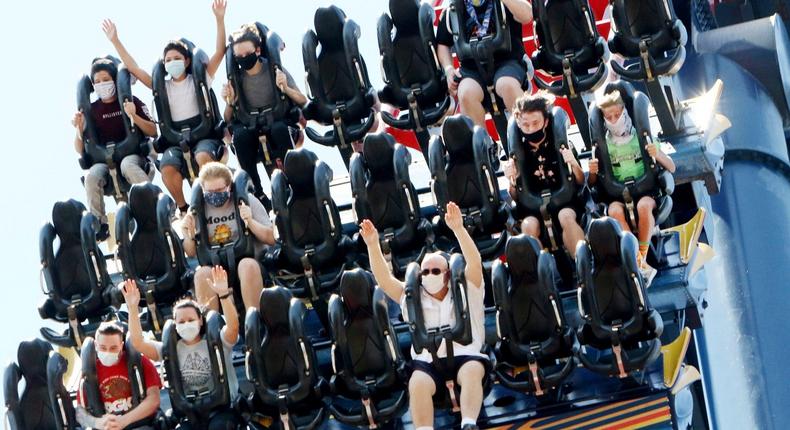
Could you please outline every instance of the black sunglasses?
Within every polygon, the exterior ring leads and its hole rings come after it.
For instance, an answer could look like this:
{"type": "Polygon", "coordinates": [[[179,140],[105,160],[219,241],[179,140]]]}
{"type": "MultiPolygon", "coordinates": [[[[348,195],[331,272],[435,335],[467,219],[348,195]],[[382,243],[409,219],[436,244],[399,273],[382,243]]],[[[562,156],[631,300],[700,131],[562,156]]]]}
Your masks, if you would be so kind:
{"type": "Polygon", "coordinates": [[[443,274],[443,270],[439,268],[433,268],[431,269],[422,269],[421,274],[422,276],[426,276],[430,274],[437,275],[443,274]]]}

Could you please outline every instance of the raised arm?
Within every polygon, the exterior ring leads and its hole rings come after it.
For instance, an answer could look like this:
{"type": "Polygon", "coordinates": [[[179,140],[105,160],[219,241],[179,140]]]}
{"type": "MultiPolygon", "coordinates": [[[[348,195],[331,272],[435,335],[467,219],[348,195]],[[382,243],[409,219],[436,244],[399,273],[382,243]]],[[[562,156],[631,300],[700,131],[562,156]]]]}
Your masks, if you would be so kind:
{"type": "Polygon", "coordinates": [[[207,73],[212,79],[224,57],[226,46],[226,33],[224,19],[227,4],[226,0],[213,0],[212,9],[216,22],[216,42],[215,51],[209,60],[207,69],[207,73]]]}
{"type": "Polygon", "coordinates": [[[121,60],[132,75],[133,75],[141,82],[150,89],[152,88],[152,79],[150,74],[139,66],[133,57],[129,53],[119,39],[115,23],[109,19],[105,19],[102,23],[102,29],[108,39],[113,45],[121,60]]]}
{"type": "Polygon", "coordinates": [[[466,263],[465,275],[467,283],[471,283],[479,287],[483,287],[482,261],[481,256],[477,247],[463,224],[463,217],[459,207],[453,202],[447,203],[447,209],[445,217],[445,222],[454,234],[459,243],[463,255],[466,263]]]}
{"type": "Polygon", "coordinates": [[[518,23],[522,24],[526,24],[530,23],[533,19],[531,2],[527,0],[501,0],[507,8],[512,13],[514,18],[518,23]]]}
{"type": "Polygon", "coordinates": [[[392,273],[385,259],[379,243],[379,235],[376,228],[370,220],[366,219],[360,223],[360,233],[367,247],[371,270],[378,285],[390,298],[399,303],[400,303],[404,288],[404,284],[392,275],[392,273]]]}
{"type": "Polygon", "coordinates": [[[122,292],[129,312],[128,321],[128,336],[133,347],[138,351],[153,361],[160,361],[158,350],[158,342],[147,340],[144,338],[139,314],[139,309],[140,293],[138,288],[134,279],[130,279],[121,283],[118,287],[122,292]]]}
{"type": "Polygon", "coordinates": [[[228,285],[227,273],[222,266],[214,266],[212,269],[212,276],[213,280],[209,280],[209,285],[214,293],[218,296],[226,324],[224,331],[224,343],[231,345],[235,344],[238,339],[239,329],[239,322],[237,313],[233,298],[232,292],[228,285]]]}

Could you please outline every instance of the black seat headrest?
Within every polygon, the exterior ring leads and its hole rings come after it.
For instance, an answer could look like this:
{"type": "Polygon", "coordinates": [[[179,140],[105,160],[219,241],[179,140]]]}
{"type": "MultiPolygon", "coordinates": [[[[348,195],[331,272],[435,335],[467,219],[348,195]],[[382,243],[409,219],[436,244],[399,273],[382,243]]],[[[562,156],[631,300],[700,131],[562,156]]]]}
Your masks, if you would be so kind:
{"type": "Polygon", "coordinates": [[[294,150],[287,151],[283,165],[283,171],[292,189],[295,196],[311,195],[314,190],[314,173],[315,165],[318,160],[317,156],[312,151],[301,148],[294,150]]]}
{"type": "Polygon", "coordinates": [[[65,201],[56,202],[52,211],[52,223],[58,236],[61,240],[61,243],[70,242],[80,242],[80,224],[83,212],[87,209],[82,203],[72,199],[65,201]]]}
{"type": "Polygon", "coordinates": [[[362,155],[366,165],[372,176],[376,178],[391,177],[394,172],[394,166],[393,161],[395,141],[393,137],[388,133],[370,133],[364,138],[362,155]]]}
{"type": "Polygon", "coordinates": [[[333,5],[332,6],[319,8],[316,11],[314,17],[314,26],[319,42],[321,43],[322,51],[343,49],[343,31],[346,15],[341,9],[333,5]]]}
{"type": "Polygon", "coordinates": [[[159,196],[162,190],[157,186],[149,182],[150,183],[135,184],[131,187],[128,197],[129,207],[132,215],[137,223],[137,228],[145,230],[155,229],[157,225],[157,221],[156,210],[159,196]]]}
{"type": "Polygon", "coordinates": [[[292,296],[288,290],[282,287],[277,286],[263,289],[260,297],[259,306],[261,318],[263,322],[270,334],[289,335],[290,331],[289,318],[290,303],[292,296]]]}
{"type": "Polygon", "coordinates": [[[351,314],[358,312],[360,310],[364,310],[372,314],[373,281],[368,272],[358,268],[353,270],[345,271],[341,277],[339,289],[340,296],[342,297],[345,308],[351,314]]]}
{"type": "Polygon", "coordinates": [[[593,256],[595,266],[600,267],[607,263],[618,265],[620,261],[620,238],[622,231],[620,226],[616,220],[610,217],[604,217],[593,220],[590,225],[587,236],[593,256]]]}
{"type": "Polygon", "coordinates": [[[389,9],[392,20],[397,30],[398,34],[411,34],[419,31],[419,22],[418,18],[420,6],[420,0],[390,0],[389,5],[389,9]]]}
{"type": "Polygon", "coordinates": [[[46,369],[49,352],[52,351],[52,346],[48,343],[40,339],[33,339],[33,340],[21,342],[18,347],[17,362],[19,367],[27,382],[27,386],[45,385],[47,373],[46,369]]]}
{"type": "Polygon", "coordinates": [[[461,114],[457,114],[447,118],[442,126],[441,135],[449,156],[454,159],[463,158],[461,159],[471,158],[473,154],[471,143],[472,143],[474,124],[469,117],[461,114]]]}
{"type": "Polygon", "coordinates": [[[518,280],[524,282],[536,282],[538,275],[538,260],[541,250],[540,243],[535,239],[529,236],[523,234],[509,238],[506,245],[505,254],[509,270],[514,281],[518,280]]]}

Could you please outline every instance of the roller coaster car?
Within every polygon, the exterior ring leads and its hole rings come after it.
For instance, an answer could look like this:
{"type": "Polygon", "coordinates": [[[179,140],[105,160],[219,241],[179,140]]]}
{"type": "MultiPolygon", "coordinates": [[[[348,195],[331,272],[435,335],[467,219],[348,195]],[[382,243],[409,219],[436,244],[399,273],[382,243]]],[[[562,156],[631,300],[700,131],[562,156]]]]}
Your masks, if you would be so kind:
{"type": "Polygon", "coordinates": [[[45,224],[41,229],[39,246],[40,252],[42,289],[48,297],[39,308],[39,313],[42,318],[68,323],[68,328],[61,334],[48,327],[41,327],[41,334],[48,341],[59,346],[80,348],[85,337],[92,335],[103,317],[112,311],[110,293],[113,285],[108,274],[104,257],[95,240],[98,219],[86,210],[82,203],[74,200],[55,203],[52,213],[52,223],[45,224]],[[55,249],[55,240],[59,239],[59,247],[55,249]]]}
{"type": "Polygon", "coordinates": [[[352,20],[348,19],[343,11],[335,6],[317,9],[314,18],[315,31],[310,30],[304,35],[302,49],[305,68],[309,100],[303,110],[305,118],[333,128],[324,135],[309,127],[304,130],[311,140],[324,146],[337,146],[347,167],[353,152],[352,142],[361,140],[373,125],[376,117],[376,92],[370,82],[364,60],[359,53],[358,42],[360,35],[360,27],[352,20]],[[320,54],[316,53],[320,43],[320,54]]]}
{"type": "MultiPolygon", "coordinates": [[[[281,133],[273,132],[273,128],[277,129],[279,122],[283,125],[297,126],[302,112],[285,93],[278,87],[274,86],[274,92],[276,96],[272,104],[268,106],[256,107],[250,105],[245,96],[242,86],[242,78],[245,72],[237,63],[231,44],[226,47],[225,63],[228,81],[237,96],[236,102],[232,104],[233,112],[233,125],[238,125],[244,128],[248,132],[258,134],[261,145],[259,158],[270,175],[277,166],[277,160],[282,160],[287,150],[293,148],[293,142],[280,139],[281,133]]],[[[260,55],[264,66],[261,73],[267,73],[272,84],[276,81],[276,70],[283,70],[280,53],[285,47],[284,43],[278,35],[259,22],[254,23],[261,38],[260,55]]]]}
{"type": "MultiPolygon", "coordinates": [[[[494,79],[495,69],[495,54],[509,53],[514,48],[511,44],[510,26],[507,19],[508,12],[502,0],[491,0],[494,2],[490,25],[494,28],[493,33],[480,38],[467,35],[465,30],[466,14],[465,0],[450,0],[447,12],[448,25],[453,36],[454,48],[457,57],[460,62],[469,60],[474,62],[481,77],[485,83],[483,105],[491,115],[504,149],[508,148],[507,137],[507,119],[504,113],[509,109],[496,92],[494,79]]],[[[526,73],[522,87],[525,92],[531,93],[534,69],[529,57],[525,54],[522,60],[526,73]]]]}
{"type": "Polygon", "coordinates": [[[121,162],[126,156],[135,155],[147,156],[149,152],[148,142],[123,109],[123,103],[132,101],[131,82],[131,74],[116,57],[109,56],[105,57],[114,62],[118,70],[116,81],[117,100],[123,120],[126,138],[119,142],[110,142],[102,143],[99,138],[97,129],[91,111],[91,94],[93,90],[93,84],[92,77],[85,75],[79,80],[77,88],[77,106],[79,111],[83,113],[85,124],[85,129],[82,134],[82,139],[84,148],[79,160],[80,167],[88,171],[94,164],[102,163],[107,165],[108,169],[104,194],[113,196],[116,202],[125,201],[130,185],[123,175],[120,168],[121,162]]]}
{"type": "Polygon", "coordinates": [[[576,355],[580,348],[574,332],[566,320],[555,276],[556,268],[553,257],[547,252],[541,250],[541,244],[535,239],[521,234],[508,239],[505,253],[507,262],[495,261],[492,270],[492,280],[497,312],[498,339],[495,350],[497,358],[496,374],[502,384],[509,388],[540,395],[558,387],[576,366],[576,355]]]}
{"type": "Polygon", "coordinates": [[[663,321],[657,311],[651,307],[637,264],[638,242],[631,233],[622,231],[618,223],[612,218],[604,217],[592,221],[587,234],[587,242],[579,242],[576,253],[578,288],[578,305],[584,321],[577,333],[580,342],[584,347],[579,354],[579,359],[585,367],[597,373],[624,378],[631,372],[643,370],[659,356],[661,345],[660,337],[663,331],[663,321]],[[584,348],[601,351],[612,350],[611,355],[597,354],[584,348]]]}
{"type": "MultiPolygon", "coordinates": [[[[171,216],[175,209],[175,202],[168,196],[163,194],[160,188],[150,183],[133,185],[130,191],[128,204],[122,203],[116,215],[116,235],[118,243],[117,253],[122,265],[122,274],[125,280],[134,280],[141,292],[141,305],[147,307],[147,312],[141,317],[143,328],[152,331],[157,338],[161,338],[165,320],[172,316],[172,303],[183,295],[191,286],[193,271],[188,268],[181,241],[171,224],[171,216]]],[[[113,291],[113,301],[116,308],[120,308],[123,299],[120,289],[113,291]]]]}
{"type": "Polygon", "coordinates": [[[498,161],[492,153],[495,145],[484,128],[474,126],[470,118],[459,114],[447,118],[442,127],[442,136],[433,138],[430,145],[429,165],[431,173],[432,189],[440,217],[435,226],[436,236],[443,236],[444,243],[437,240],[438,246],[455,247],[455,241],[444,222],[447,203],[454,202],[460,207],[464,220],[464,224],[473,238],[484,259],[491,259],[502,254],[509,230],[513,228],[514,222],[508,204],[502,201],[494,163],[498,161]]]}
{"type": "Polygon", "coordinates": [[[266,254],[265,263],[275,278],[285,283],[290,291],[297,297],[308,298],[314,302],[321,296],[334,291],[346,266],[352,261],[354,244],[343,232],[338,209],[331,196],[329,184],[332,178],[332,170],[313,153],[305,148],[289,151],[286,155],[283,169],[275,172],[272,182],[272,199],[276,225],[279,236],[276,243],[266,254]]]}
{"type": "Polygon", "coordinates": [[[5,369],[3,381],[3,391],[5,400],[6,418],[10,430],[45,430],[55,428],[56,422],[47,386],[47,360],[52,348],[50,344],[40,339],[21,342],[18,347],[17,361],[9,363],[5,369]],[[24,388],[20,396],[18,389],[20,381],[24,381],[24,388]]]}
{"type": "Polygon", "coordinates": [[[363,143],[363,152],[353,155],[350,170],[350,178],[355,215],[358,220],[369,219],[380,232],[379,237],[382,251],[397,276],[402,276],[406,265],[412,261],[421,261],[422,257],[433,247],[433,228],[429,221],[423,217],[415,188],[410,179],[409,172],[412,157],[406,147],[396,143],[391,135],[383,133],[367,134],[363,143]]]}
{"type": "MultiPolygon", "coordinates": [[[[166,73],[163,61],[158,61],[154,66],[151,74],[154,99],[154,103],[157,111],[160,136],[154,143],[154,149],[159,153],[163,153],[168,147],[179,147],[183,153],[186,164],[185,177],[191,185],[198,176],[198,167],[192,151],[198,142],[205,139],[222,139],[225,125],[214,93],[209,84],[206,70],[209,60],[208,55],[187,39],[183,38],[179,40],[187,46],[191,61],[189,72],[195,81],[195,96],[197,101],[199,112],[198,116],[181,121],[174,121],[171,114],[170,103],[166,89],[166,73]]],[[[220,160],[224,153],[224,145],[220,145],[218,153],[212,155],[214,159],[220,160]]]]}
{"type": "Polygon", "coordinates": [[[334,374],[331,378],[330,385],[333,394],[330,410],[334,417],[345,424],[375,428],[398,417],[405,412],[408,401],[406,390],[405,363],[400,351],[397,334],[393,329],[388,311],[387,298],[383,291],[375,287],[371,274],[359,269],[343,273],[338,294],[332,294],[329,305],[329,316],[332,339],[332,358],[334,374]]]}
{"type": "Polygon", "coordinates": [[[671,213],[673,205],[671,194],[674,190],[674,180],[672,174],[667,171],[648,154],[646,146],[653,141],[648,115],[649,101],[644,93],[634,90],[631,84],[623,81],[617,81],[606,85],[604,93],[608,94],[616,90],[619,91],[637,134],[641,153],[641,160],[648,160],[641,178],[627,178],[625,182],[620,182],[612,176],[613,167],[606,142],[606,129],[602,111],[595,105],[590,112],[590,130],[596,158],[600,160],[598,178],[595,186],[599,200],[606,202],[621,201],[625,204],[627,219],[633,231],[637,230],[638,224],[636,204],[642,196],[652,196],[656,202],[654,213],[656,225],[663,223],[671,213]]]}
{"type": "Polygon", "coordinates": [[[538,75],[534,78],[537,86],[559,96],[568,98],[581,134],[588,149],[591,144],[587,122],[587,109],[588,101],[584,96],[600,87],[607,78],[607,63],[609,59],[609,52],[606,42],[598,33],[594,17],[588,0],[553,0],[549,2],[536,1],[532,3],[535,31],[539,45],[532,57],[533,66],[553,78],[560,77],[553,82],[546,81],[538,75]]]}
{"type": "Polygon", "coordinates": [[[434,26],[435,11],[428,3],[422,3],[418,0],[390,0],[389,6],[390,14],[383,13],[377,24],[379,50],[381,55],[382,71],[385,86],[378,94],[381,102],[390,104],[405,112],[397,119],[387,112],[381,112],[382,120],[393,128],[414,130],[424,156],[428,160],[428,145],[430,136],[426,128],[438,124],[454,105],[453,98],[449,95],[446,78],[438,59],[434,26]]]}
{"type": "Polygon", "coordinates": [[[284,429],[312,430],[324,423],[325,407],[321,400],[325,387],[325,382],[317,373],[315,352],[304,331],[305,304],[293,297],[287,289],[276,286],[264,289],[261,295],[259,308],[250,308],[246,314],[245,333],[245,346],[247,379],[253,382],[255,389],[250,409],[266,411],[267,415],[279,418],[279,422],[284,429]]]}

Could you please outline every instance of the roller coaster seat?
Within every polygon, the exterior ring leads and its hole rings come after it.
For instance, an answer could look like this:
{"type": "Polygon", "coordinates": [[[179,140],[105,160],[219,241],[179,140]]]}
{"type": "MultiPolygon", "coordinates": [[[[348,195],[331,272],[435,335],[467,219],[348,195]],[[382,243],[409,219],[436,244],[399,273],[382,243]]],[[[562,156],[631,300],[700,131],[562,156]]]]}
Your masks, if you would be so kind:
{"type": "Polygon", "coordinates": [[[495,261],[492,270],[492,280],[497,312],[498,339],[495,350],[497,358],[496,373],[501,383],[509,388],[541,395],[547,391],[558,387],[576,366],[575,355],[580,348],[574,332],[566,320],[559,291],[554,258],[550,253],[541,250],[541,244],[535,239],[524,234],[508,239],[505,253],[507,262],[495,261]]]}
{"type": "Polygon", "coordinates": [[[68,323],[70,327],[62,334],[57,333],[52,329],[45,327],[41,329],[42,336],[55,345],[79,348],[85,336],[90,336],[97,327],[102,317],[111,312],[109,292],[112,284],[108,275],[104,258],[95,241],[95,231],[98,227],[98,218],[86,211],[82,203],[75,200],[56,202],[53,208],[52,222],[44,225],[41,230],[39,243],[42,287],[47,298],[39,308],[39,313],[42,318],[68,323]],[[60,243],[56,250],[56,238],[60,243]],[[90,321],[86,324],[82,324],[86,320],[90,321]]]}
{"type": "Polygon", "coordinates": [[[276,226],[279,236],[276,244],[266,253],[265,262],[271,273],[283,280],[289,277],[296,280],[287,286],[295,296],[315,300],[320,296],[335,289],[346,266],[352,260],[354,244],[343,232],[338,209],[331,196],[329,187],[333,171],[311,151],[302,148],[289,151],[286,155],[283,169],[275,172],[272,182],[272,199],[276,226]]]}
{"type": "Polygon", "coordinates": [[[398,337],[391,324],[386,296],[382,290],[376,288],[372,276],[360,268],[343,273],[338,293],[332,295],[329,306],[329,318],[333,343],[332,356],[334,374],[330,380],[333,396],[329,411],[340,421],[349,425],[374,427],[398,417],[403,413],[407,405],[407,396],[405,388],[404,360],[400,353],[398,337]]]}
{"type": "Polygon", "coordinates": [[[406,147],[396,143],[390,133],[367,134],[363,143],[363,152],[353,155],[350,170],[350,178],[355,215],[357,220],[370,219],[380,232],[380,240],[382,247],[396,274],[400,275],[408,262],[419,261],[433,245],[433,235],[432,224],[422,216],[417,193],[410,179],[409,170],[411,155],[406,147]]]}
{"type": "Polygon", "coordinates": [[[459,114],[447,118],[443,124],[441,137],[434,137],[430,145],[429,165],[432,179],[432,189],[440,216],[435,228],[438,234],[449,240],[451,248],[455,242],[444,222],[447,203],[454,202],[459,206],[464,218],[464,224],[474,239],[484,259],[491,259],[502,253],[507,237],[507,232],[514,224],[509,207],[501,198],[496,172],[498,160],[492,153],[495,146],[485,129],[474,125],[468,117],[459,114]]]}
{"type": "Polygon", "coordinates": [[[540,44],[537,50],[533,53],[532,60],[534,67],[554,77],[563,78],[553,82],[546,81],[539,77],[535,80],[538,86],[551,92],[556,95],[566,97],[575,97],[580,93],[593,91],[603,84],[607,77],[608,48],[606,42],[598,33],[594,17],[588,0],[553,0],[549,2],[532,2],[533,15],[535,19],[536,35],[540,44]]]}
{"type": "Polygon", "coordinates": [[[78,428],[74,403],[69,392],[64,383],[64,376],[68,370],[68,363],[67,359],[57,352],[51,351],[46,363],[46,376],[49,399],[53,414],[53,425],[45,428],[70,429],[74,429],[78,428]]]}
{"type": "Polygon", "coordinates": [[[612,25],[615,33],[609,42],[609,48],[612,53],[620,54],[628,60],[633,60],[634,64],[628,67],[621,66],[616,62],[612,62],[613,69],[622,77],[632,80],[653,80],[659,76],[675,74],[683,65],[685,58],[685,45],[688,37],[686,28],[675,14],[672,0],[612,0],[612,25]]]}
{"type": "Polygon", "coordinates": [[[641,150],[641,158],[645,163],[644,174],[639,178],[630,179],[625,182],[618,181],[613,175],[613,169],[607,143],[607,131],[602,111],[597,106],[593,106],[590,112],[590,131],[596,158],[600,161],[596,187],[598,200],[603,202],[620,201],[626,205],[629,224],[635,229],[638,223],[635,205],[642,196],[651,196],[657,201],[654,213],[657,225],[663,223],[669,215],[673,206],[671,194],[674,190],[674,180],[672,175],[648,155],[646,144],[653,142],[648,114],[649,100],[645,94],[635,90],[629,82],[618,81],[606,84],[605,95],[618,90],[637,133],[641,150]]]}
{"type": "Polygon", "coordinates": [[[11,430],[46,430],[55,428],[56,424],[47,384],[47,361],[52,348],[50,344],[40,339],[29,340],[19,343],[16,362],[10,362],[5,369],[3,381],[3,391],[5,400],[6,418],[11,430]],[[20,395],[18,390],[20,381],[24,381],[25,385],[20,395]]]}
{"type": "Polygon", "coordinates": [[[370,83],[365,63],[359,52],[358,43],[361,28],[352,20],[348,19],[343,11],[335,6],[317,9],[314,18],[315,31],[310,30],[304,35],[302,48],[308,91],[309,100],[302,112],[307,120],[314,120],[323,125],[331,125],[332,129],[323,135],[308,126],[305,130],[310,139],[322,145],[338,147],[347,166],[353,149],[351,143],[362,139],[373,125],[376,117],[377,101],[376,92],[370,83]],[[316,53],[320,44],[320,54],[316,53]]]}
{"type": "MultiPolygon", "coordinates": [[[[161,354],[166,375],[169,382],[168,393],[173,410],[169,415],[176,421],[187,421],[192,428],[215,428],[217,419],[224,420],[232,420],[233,415],[221,414],[232,409],[237,398],[238,388],[235,373],[229,375],[228,370],[233,370],[232,364],[227,362],[230,356],[226,345],[222,337],[225,322],[222,316],[214,311],[209,311],[205,317],[205,330],[203,338],[209,351],[209,363],[212,371],[209,388],[200,392],[189,391],[186,387],[180,371],[181,365],[178,352],[180,338],[176,330],[176,323],[172,320],[167,321],[163,332],[161,354]]],[[[230,428],[222,425],[216,428],[230,428]]]]}
{"type": "MultiPolygon", "coordinates": [[[[172,303],[183,295],[192,285],[192,272],[187,265],[181,241],[171,224],[171,216],[175,210],[175,203],[170,197],[162,193],[159,187],[150,183],[133,185],[129,193],[129,201],[120,205],[116,217],[116,234],[118,245],[117,253],[122,265],[122,273],[125,280],[134,279],[141,293],[141,305],[147,307],[147,312],[141,317],[144,329],[151,330],[159,339],[166,320],[172,315],[172,303]]],[[[117,289],[113,298],[114,303],[118,308],[123,298],[117,289]]]]}
{"type": "Polygon", "coordinates": [[[663,321],[657,311],[651,307],[637,263],[638,242],[632,234],[622,231],[617,221],[608,217],[592,220],[587,235],[587,242],[579,242],[576,253],[577,275],[579,280],[578,295],[579,306],[584,322],[577,332],[580,343],[586,348],[601,350],[611,349],[612,355],[587,354],[584,350],[578,355],[584,366],[595,372],[611,376],[626,377],[630,372],[642,370],[658,357],[661,345],[660,336],[663,330],[663,321]]]}
{"type": "Polygon", "coordinates": [[[245,326],[245,354],[247,377],[255,385],[255,392],[251,403],[262,405],[264,410],[280,420],[284,428],[294,428],[308,430],[318,428],[324,422],[325,408],[321,400],[325,387],[325,382],[318,373],[316,356],[311,343],[304,330],[305,305],[283,287],[276,286],[262,290],[259,308],[252,307],[247,311],[245,326]]]}
{"type": "Polygon", "coordinates": [[[378,94],[381,102],[391,104],[405,113],[397,119],[387,112],[382,112],[382,118],[387,124],[400,129],[411,129],[417,131],[439,123],[453,105],[453,101],[448,92],[446,77],[438,60],[433,22],[435,17],[434,11],[430,4],[422,3],[418,0],[390,0],[389,5],[390,14],[383,14],[378,21],[378,41],[382,64],[385,86],[378,94]],[[397,32],[392,36],[393,28],[397,32]]]}

